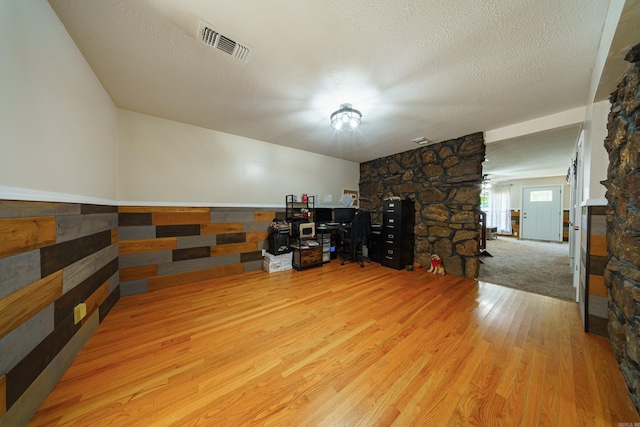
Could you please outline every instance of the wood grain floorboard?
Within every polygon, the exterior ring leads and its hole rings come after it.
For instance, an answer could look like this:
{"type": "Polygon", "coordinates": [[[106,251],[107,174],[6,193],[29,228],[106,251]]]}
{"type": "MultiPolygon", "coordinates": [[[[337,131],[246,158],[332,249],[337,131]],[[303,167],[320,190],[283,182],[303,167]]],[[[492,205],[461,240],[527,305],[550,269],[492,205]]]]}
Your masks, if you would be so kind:
{"type": "Polygon", "coordinates": [[[361,268],[356,264],[332,262],[320,268],[269,274],[261,271],[235,275],[121,298],[105,319],[31,421],[30,426],[331,426],[590,425],[615,426],[621,423],[640,422],[640,418],[629,398],[622,376],[605,338],[583,333],[577,304],[454,276],[435,277],[421,268],[413,272],[392,270],[373,263],[361,268]]]}

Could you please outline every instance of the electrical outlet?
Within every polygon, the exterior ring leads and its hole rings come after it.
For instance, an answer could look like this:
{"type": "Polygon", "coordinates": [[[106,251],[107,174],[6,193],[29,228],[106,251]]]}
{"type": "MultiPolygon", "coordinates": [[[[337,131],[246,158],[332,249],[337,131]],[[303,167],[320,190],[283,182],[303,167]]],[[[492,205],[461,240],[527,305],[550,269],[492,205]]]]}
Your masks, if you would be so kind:
{"type": "Polygon", "coordinates": [[[76,324],[80,322],[86,315],[86,304],[84,303],[80,303],[74,307],[74,324],[76,324]]]}

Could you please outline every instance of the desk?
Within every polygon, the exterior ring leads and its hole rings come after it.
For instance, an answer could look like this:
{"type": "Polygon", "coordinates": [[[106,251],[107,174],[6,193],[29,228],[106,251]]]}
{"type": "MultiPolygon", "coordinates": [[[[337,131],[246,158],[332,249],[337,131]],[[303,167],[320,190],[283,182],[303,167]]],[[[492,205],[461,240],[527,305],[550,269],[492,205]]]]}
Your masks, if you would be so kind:
{"type": "Polygon", "coordinates": [[[345,225],[334,223],[328,223],[326,224],[321,224],[319,225],[317,233],[322,233],[324,229],[330,234],[331,246],[336,249],[331,253],[330,258],[334,259],[338,257],[338,249],[340,249],[340,252],[344,253],[344,247],[342,243],[340,233],[340,229],[351,230],[351,224],[345,225]]]}

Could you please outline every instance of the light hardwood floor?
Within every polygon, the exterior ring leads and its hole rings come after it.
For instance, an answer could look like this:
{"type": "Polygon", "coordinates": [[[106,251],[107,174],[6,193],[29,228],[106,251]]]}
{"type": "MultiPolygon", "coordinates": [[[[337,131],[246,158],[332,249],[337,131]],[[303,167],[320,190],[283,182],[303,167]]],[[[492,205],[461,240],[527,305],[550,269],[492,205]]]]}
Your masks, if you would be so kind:
{"type": "Polygon", "coordinates": [[[421,269],[411,272],[394,270],[372,263],[362,268],[352,262],[341,266],[335,261],[320,268],[274,273],[256,272],[126,297],[118,302],[32,420],[30,425],[127,426],[384,426],[535,425],[564,426],[613,426],[640,421],[606,339],[582,333],[577,304],[449,275],[435,277],[421,269]]]}

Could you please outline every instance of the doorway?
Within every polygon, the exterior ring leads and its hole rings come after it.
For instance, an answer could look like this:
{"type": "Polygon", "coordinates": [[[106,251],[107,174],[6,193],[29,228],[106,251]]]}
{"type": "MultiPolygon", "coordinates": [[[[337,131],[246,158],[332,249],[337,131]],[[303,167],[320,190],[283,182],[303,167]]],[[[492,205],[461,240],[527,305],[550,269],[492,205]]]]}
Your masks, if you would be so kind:
{"type": "Polygon", "coordinates": [[[523,187],[522,204],[521,238],[525,239],[549,241],[556,242],[562,242],[562,190],[560,185],[555,186],[523,187]]]}

